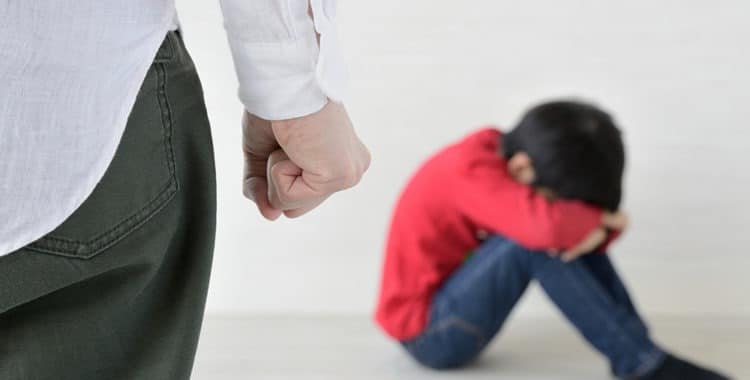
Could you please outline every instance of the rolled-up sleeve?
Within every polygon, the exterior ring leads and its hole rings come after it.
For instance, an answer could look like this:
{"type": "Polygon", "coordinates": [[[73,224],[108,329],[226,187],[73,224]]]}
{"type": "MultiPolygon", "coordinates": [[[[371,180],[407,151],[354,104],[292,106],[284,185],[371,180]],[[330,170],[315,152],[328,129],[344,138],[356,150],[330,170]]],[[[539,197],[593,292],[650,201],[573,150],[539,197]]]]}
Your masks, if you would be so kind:
{"type": "Polygon", "coordinates": [[[338,39],[338,34],[335,22],[336,0],[220,0],[229,42],[239,82],[239,98],[250,113],[269,120],[279,120],[303,116],[319,111],[329,99],[339,102],[343,101],[346,84],[346,74],[338,39]]]}

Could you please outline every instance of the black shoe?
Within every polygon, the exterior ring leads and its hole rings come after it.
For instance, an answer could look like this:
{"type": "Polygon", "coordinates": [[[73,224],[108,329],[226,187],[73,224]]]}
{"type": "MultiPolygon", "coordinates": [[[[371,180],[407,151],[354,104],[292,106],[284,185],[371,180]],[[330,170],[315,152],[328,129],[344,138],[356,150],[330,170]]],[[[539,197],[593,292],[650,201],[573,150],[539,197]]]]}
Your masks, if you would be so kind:
{"type": "Polygon", "coordinates": [[[661,365],[651,374],[645,377],[644,380],[730,380],[730,378],[711,370],[696,365],[676,357],[672,355],[668,354],[661,365]]]}

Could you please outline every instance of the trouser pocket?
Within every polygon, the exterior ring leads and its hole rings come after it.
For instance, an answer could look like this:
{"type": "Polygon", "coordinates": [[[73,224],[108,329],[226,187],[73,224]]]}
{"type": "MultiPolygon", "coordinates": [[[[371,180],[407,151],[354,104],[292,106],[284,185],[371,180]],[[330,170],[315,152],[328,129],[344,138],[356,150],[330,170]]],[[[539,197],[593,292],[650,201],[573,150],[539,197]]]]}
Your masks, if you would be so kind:
{"type": "Polygon", "coordinates": [[[169,102],[166,95],[167,65],[175,50],[176,36],[171,32],[162,45],[143,83],[129,118],[123,135],[115,155],[102,179],[87,199],[71,216],[52,232],[27,246],[27,250],[82,259],[90,259],[118,242],[147,221],[173,198],[178,188],[172,140],[172,116],[169,102]]]}

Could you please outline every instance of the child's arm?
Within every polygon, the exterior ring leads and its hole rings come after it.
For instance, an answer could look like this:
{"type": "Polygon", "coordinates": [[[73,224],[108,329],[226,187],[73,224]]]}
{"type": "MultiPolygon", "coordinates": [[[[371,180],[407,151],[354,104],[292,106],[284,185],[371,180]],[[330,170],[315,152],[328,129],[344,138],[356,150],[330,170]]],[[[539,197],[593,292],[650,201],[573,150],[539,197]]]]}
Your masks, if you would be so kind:
{"type": "Polygon", "coordinates": [[[518,183],[507,176],[499,175],[497,168],[488,167],[475,169],[466,179],[467,193],[456,195],[459,208],[465,216],[483,228],[496,232],[513,240],[530,249],[551,250],[563,250],[576,246],[597,228],[603,225],[604,214],[602,210],[579,201],[564,200],[550,201],[535,192],[534,188],[518,183]]]}
{"type": "Polygon", "coordinates": [[[604,249],[612,242],[620,236],[622,232],[626,229],[629,223],[629,219],[627,215],[624,211],[619,211],[615,213],[604,212],[602,218],[602,226],[595,229],[585,238],[575,246],[567,249],[560,254],[563,261],[568,262],[599,248],[604,249]]]}

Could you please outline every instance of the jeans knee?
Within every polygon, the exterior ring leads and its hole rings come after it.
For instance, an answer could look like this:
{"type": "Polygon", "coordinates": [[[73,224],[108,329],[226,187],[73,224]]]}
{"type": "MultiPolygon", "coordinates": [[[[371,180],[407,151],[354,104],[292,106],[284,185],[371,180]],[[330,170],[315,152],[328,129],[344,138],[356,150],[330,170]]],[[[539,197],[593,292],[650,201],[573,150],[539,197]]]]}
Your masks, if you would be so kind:
{"type": "Polygon", "coordinates": [[[459,339],[450,341],[432,342],[415,342],[404,346],[411,356],[422,366],[435,370],[448,370],[461,368],[471,363],[480,353],[482,348],[475,339],[467,335],[464,339],[459,339]]]}

